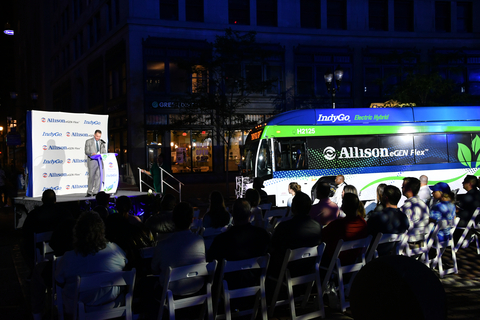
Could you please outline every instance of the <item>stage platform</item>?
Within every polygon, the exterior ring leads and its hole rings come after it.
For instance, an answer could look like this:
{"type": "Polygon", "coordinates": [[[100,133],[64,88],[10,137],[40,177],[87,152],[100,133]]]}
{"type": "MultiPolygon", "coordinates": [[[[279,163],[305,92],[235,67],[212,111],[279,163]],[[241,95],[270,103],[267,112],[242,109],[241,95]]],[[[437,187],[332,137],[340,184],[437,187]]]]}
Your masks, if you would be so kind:
{"type": "MultiPolygon", "coordinates": [[[[34,197],[20,196],[14,198],[14,217],[15,229],[21,228],[26,217],[27,212],[29,212],[37,206],[42,205],[41,197],[34,197]]],[[[96,201],[94,196],[86,197],[84,193],[79,194],[65,195],[57,195],[56,197],[57,203],[77,203],[75,204],[82,203],[84,208],[86,206],[94,207],[96,201]]],[[[121,196],[126,196],[132,199],[132,203],[135,205],[134,198],[140,197],[149,194],[146,192],[142,192],[131,190],[117,190],[117,193],[111,195],[111,202],[115,202],[114,198],[115,199],[121,196]]]]}

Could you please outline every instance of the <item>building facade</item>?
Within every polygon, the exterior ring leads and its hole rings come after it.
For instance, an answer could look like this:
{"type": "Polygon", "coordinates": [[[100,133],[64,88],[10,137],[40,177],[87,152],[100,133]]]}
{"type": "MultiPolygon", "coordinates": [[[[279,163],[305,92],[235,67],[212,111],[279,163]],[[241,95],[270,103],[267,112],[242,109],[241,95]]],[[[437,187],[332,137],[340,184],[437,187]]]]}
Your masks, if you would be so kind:
{"type": "MultiPolygon", "coordinates": [[[[454,80],[460,93],[480,96],[480,21],[474,19],[480,12],[480,1],[390,0],[141,0],[54,0],[35,3],[21,0],[19,6],[30,4],[32,9],[19,14],[20,30],[16,47],[18,52],[16,86],[23,92],[38,91],[34,108],[57,111],[109,114],[109,152],[116,152],[124,181],[134,183],[138,167],[147,168],[157,154],[162,153],[168,170],[180,176],[182,180],[216,180],[227,170],[236,171],[241,158],[241,147],[248,132],[239,130],[232,138],[232,149],[226,155],[223,144],[209,127],[192,126],[170,129],[171,124],[180,111],[173,102],[177,96],[193,88],[195,83],[204,80],[200,74],[186,74],[175,62],[210,44],[228,28],[242,32],[255,31],[257,43],[278,47],[278,58],[259,65],[242,64],[240,73],[245,76],[254,74],[262,79],[275,78],[276,82],[272,89],[250,97],[251,104],[242,110],[248,119],[260,122],[274,113],[299,108],[332,108],[332,96],[325,84],[324,73],[342,67],[343,79],[335,94],[336,108],[368,107],[373,103],[386,101],[393,85],[403,80],[398,69],[429,61],[435,53],[455,53],[460,55],[455,61],[447,61],[442,76],[454,80]],[[454,64],[458,71],[454,73],[449,71],[448,64],[454,64]],[[402,58],[408,52],[409,59],[402,58]],[[35,24],[24,23],[27,19],[35,24]]],[[[16,104],[28,110],[33,103],[20,94],[16,104]]]]}

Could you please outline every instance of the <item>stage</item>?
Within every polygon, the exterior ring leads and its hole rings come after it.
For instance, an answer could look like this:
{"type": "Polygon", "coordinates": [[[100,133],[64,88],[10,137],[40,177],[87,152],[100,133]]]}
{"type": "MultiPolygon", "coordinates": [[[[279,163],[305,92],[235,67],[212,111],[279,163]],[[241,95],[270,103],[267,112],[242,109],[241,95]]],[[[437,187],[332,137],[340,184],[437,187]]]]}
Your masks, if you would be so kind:
{"type": "MultiPolygon", "coordinates": [[[[14,219],[15,229],[21,228],[26,217],[26,214],[38,206],[42,205],[41,197],[34,197],[20,196],[14,198],[14,219]]],[[[86,197],[84,193],[79,194],[63,195],[56,195],[56,202],[66,204],[64,203],[80,204],[84,207],[91,208],[96,205],[96,200],[94,196],[86,197]]],[[[116,194],[112,194],[110,202],[114,203],[116,198],[122,196],[126,196],[132,199],[132,203],[135,207],[135,198],[147,195],[149,193],[130,190],[117,190],[116,194]]]]}

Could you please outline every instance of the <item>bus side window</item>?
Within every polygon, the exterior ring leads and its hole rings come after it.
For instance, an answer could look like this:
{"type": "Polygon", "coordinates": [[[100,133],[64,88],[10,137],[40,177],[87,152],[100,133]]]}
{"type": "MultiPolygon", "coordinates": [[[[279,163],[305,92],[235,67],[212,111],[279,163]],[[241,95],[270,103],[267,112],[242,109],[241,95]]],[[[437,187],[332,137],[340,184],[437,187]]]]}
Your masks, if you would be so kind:
{"type": "Polygon", "coordinates": [[[259,153],[258,156],[257,162],[258,176],[261,177],[272,173],[272,168],[271,155],[269,147],[269,143],[267,143],[267,140],[262,140],[259,153]]]}

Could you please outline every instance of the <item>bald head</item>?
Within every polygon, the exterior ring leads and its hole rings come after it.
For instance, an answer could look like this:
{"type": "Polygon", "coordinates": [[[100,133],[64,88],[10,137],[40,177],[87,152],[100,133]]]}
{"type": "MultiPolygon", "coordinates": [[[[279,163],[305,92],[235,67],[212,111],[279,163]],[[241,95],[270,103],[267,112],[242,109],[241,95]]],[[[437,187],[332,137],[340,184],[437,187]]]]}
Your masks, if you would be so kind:
{"type": "Polygon", "coordinates": [[[428,177],[425,175],[421,175],[419,179],[420,179],[421,186],[426,186],[428,183],[428,177]]]}

